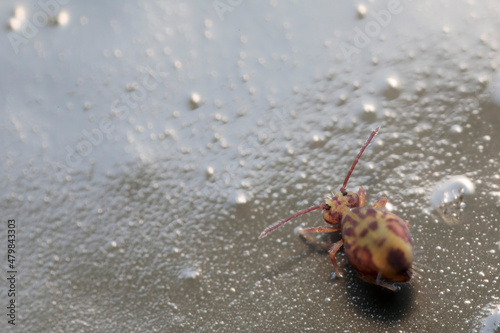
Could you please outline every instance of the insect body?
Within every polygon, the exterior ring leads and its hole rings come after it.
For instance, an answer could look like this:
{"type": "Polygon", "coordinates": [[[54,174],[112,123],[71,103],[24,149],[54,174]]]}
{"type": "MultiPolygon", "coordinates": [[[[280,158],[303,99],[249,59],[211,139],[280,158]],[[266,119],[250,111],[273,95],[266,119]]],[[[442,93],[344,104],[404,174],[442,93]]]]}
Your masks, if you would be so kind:
{"type": "Polygon", "coordinates": [[[344,249],[350,263],[364,281],[395,291],[394,282],[405,282],[411,280],[413,255],[412,240],[407,222],[394,214],[384,211],[387,200],[384,196],[375,202],[372,207],[365,207],[365,189],[361,186],[357,193],[345,190],[347,183],[360,157],[380,128],[376,128],[371,134],[362,148],[348,173],[340,190],[322,204],[297,213],[266,229],[258,238],[262,238],[266,236],[272,231],[294,218],[318,209],[323,209],[323,218],[330,226],[315,227],[302,230],[298,233],[311,243],[322,247],[327,250],[335,270],[335,276],[341,277],[335,257],[335,253],[344,245],[344,249]],[[328,233],[341,231],[342,239],[335,243],[318,242],[307,234],[314,233],[328,233]]]}

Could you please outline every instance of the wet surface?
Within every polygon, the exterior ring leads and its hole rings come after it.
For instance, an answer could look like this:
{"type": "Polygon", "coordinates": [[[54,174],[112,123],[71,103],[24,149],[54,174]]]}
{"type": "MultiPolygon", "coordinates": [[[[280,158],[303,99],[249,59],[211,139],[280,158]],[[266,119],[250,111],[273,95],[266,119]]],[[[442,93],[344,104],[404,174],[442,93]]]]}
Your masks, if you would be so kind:
{"type": "MultiPolygon", "coordinates": [[[[0,83],[2,164],[1,171],[2,205],[1,248],[7,249],[7,219],[16,219],[18,282],[16,327],[10,326],[4,316],[0,327],[11,332],[125,331],[194,332],[401,331],[424,332],[499,332],[500,320],[500,228],[500,108],[499,5],[494,1],[453,3],[369,2],[359,5],[321,1],[312,6],[292,1],[272,1],[262,4],[219,1],[202,4],[187,2],[86,4],[63,0],[45,8],[35,1],[0,4],[2,62],[0,83]],[[293,232],[297,227],[324,225],[319,211],[305,215],[260,240],[256,239],[266,227],[295,212],[317,204],[339,188],[357,152],[372,129],[380,125],[382,129],[362,157],[347,187],[352,190],[365,186],[368,204],[385,195],[389,198],[388,210],[409,221],[416,259],[414,279],[395,293],[361,282],[341,250],[336,256],[344,278],[331,280],[333,269],[327,254],[308,245],[293,232]]],[[[7,252],[3,251],[2,277],[7,274],[7,252]]],[[[7,305],[7,283],[2,283],[2,302],[7,305]]]]}

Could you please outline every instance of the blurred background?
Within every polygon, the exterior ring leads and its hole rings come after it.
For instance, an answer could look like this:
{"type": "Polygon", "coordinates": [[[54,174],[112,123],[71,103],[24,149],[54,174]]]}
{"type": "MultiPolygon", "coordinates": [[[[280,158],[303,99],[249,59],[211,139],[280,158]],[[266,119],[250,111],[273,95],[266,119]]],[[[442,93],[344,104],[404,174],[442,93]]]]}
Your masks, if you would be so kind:
{"type": "Polygon", "coordinates": [[[245,1],[117,1],[28,0],[0,2],[0,143],[3,155],[0,172],[2,222],[0,226],[2,332],[380,332],[500,332],[499,222],[500,204],[500,4],[496,1],[317,1],[313,4],[295,0],[245,1]],[[324,225],[320,211],[302,216],[261,240],[256,239],[263,229],[297,211],[319,204],[340,186],[361,145],[376,126],[382,128],[352,174],[348,188],[366,187],[368,204],[387,195],[387,209],[410,222],[416,259],[414,279],[395,293],[361,282],[342,251],[336,255],[344,278],[331,280],[333,269],[328,254],[308,245],[295,234],[296,228],[324,225]],[[16,220],[16,326],[8,323],[8,219],[16,220]]]}

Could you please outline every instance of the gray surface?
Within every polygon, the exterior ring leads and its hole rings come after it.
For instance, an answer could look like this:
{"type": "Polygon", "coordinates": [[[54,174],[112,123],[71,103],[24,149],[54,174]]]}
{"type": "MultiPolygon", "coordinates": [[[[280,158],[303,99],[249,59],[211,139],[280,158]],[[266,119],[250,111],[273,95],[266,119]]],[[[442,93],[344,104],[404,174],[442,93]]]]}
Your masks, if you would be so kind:
{"type": "Polygon", "coordinates": [[[318,1],[313,5],[295,1],[237,2],[219,17],[212,2],[85,2],[70,1],[56,10],[66,12],[70,20],[44,24],[19,45],[17,52],[8,39],[20,31],[8,26],[17,5],[24,7],[29,22],[42,9],[35,1],[1,2],[0,134],[3,156],[1,167],[1,248],[6,250],[6,219],[16,218],[18,238],[18,318],[15,330],[2,319],[2,331],[43,332],[264,332],[410,331],[415,332],[500,332],[499,228],[500,194],[500,59],[499,54],[500,6],[495,2],[402,1],[402,11],[347,60],[338,43],[354,43],[358,30],[377,23],[372,14],[387,7],[387,1],[365,2],[366,14],[348,2],[318,1]],[[332,267],[327,255],[308,246],[294,234],[295,227],[323,225],[320,213],[310,213],[260,241],[256,238],[264,228],[296,211],[321,202],[328,193],[338,189],[361,144],[377,124],[383,128],[358,165],[348,187],[366,186],[369,203],[384,195],[390,199],[389,209],[411,223],[419,275],[395,295],[360,281],[342,253],[337,255],[344,278],[331,281],[332,267]],[[459,198],[439,209],[432,205],[439,195],[455,198],[460,187],[466,188],[461,206],[459,198]],[[67,156],[78,147],[88,150],[67,156]]]}

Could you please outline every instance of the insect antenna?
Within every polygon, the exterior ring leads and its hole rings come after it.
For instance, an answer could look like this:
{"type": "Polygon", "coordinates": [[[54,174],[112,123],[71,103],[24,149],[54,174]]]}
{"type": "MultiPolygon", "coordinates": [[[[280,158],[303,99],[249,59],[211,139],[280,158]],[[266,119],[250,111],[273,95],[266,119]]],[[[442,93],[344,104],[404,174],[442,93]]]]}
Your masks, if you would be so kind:
{"type": "Polygon", "coordinates": [[[271,232],[278,228],[285,223],[291,220],[292,219],[318,209],[325,209],[326,204],[322,204],[320,205],[311,207],[305,210],[298,212],[291,216],[283,220],[276,224],[269,227],[263,231],[259,237],[259,239],[260,239],[266,236],[271,232]]]}
{"type": "Polygon", "coordinates": [[[380,128],[381,127],[376,127],[378,128],[374,129],[361,149],[357,157],[353,163],[348,173],[340,190],[343,194],[346,192],[346,186],[349,179],[352,173],[360,158],[364,151],[370,143],[379,130],[380,128]]]}

